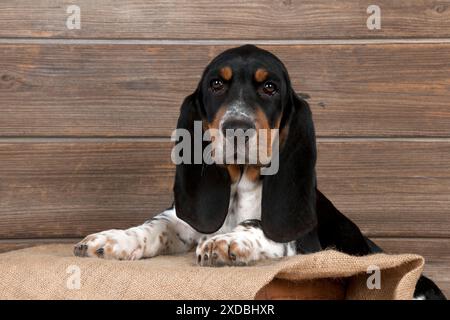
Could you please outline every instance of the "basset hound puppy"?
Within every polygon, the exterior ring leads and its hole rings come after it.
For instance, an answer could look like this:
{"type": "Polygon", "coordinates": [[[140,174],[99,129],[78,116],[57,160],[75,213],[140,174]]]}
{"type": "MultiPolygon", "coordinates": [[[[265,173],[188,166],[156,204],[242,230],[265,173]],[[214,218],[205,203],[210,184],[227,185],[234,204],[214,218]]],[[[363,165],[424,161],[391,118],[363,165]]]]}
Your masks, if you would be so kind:
{"type": "MultiPolygon", "coordinates": [[[[186,252],[195,248],[196,260],[200,266],[236,266],[247,265],[262,259],[273,259],[300,254],[316,252],[329,247],[353,255],[365,255],[382,251],[379,247],[363,235],[357,226],[340,212],[334,206],[316,187],[316,140],[311,111],[307,102],[293,90],[287,70],[281,61],[271,53],[251,45],[226,50],[218,56],[207,66],[195,91],[185,99],[181,107],[177,128],[194,135],[194,123],[200,124],[201,132],[214,129],[212,161],[188,161],[177,164],[174,187],[174,205],[142,225],[125,230],[111,230],[89,235],[75,246],[74,252],[76,256],[128,260],[148,258],[163,254],[170,254],[186,252]],[[239,164],[222,161],[231,153],[221,152],[229,140],[226,134],[230,129],[247,131],[251,129],[255,132],[245,138],[244,148],[233,148],[231,154],[233,159],[240,153],[258,145],[258,141],[269,138],[260,136],[260,130],[277,131],[277,136],[267,145],[269,150],[277,141],[278,166],[275,174],[261,174],[268,166],[257,161],[250,163],[246,157],[239,164]]],[[[422,276],[418,283],[415,296],[419,298],[445,298],[437,286],[430,280],[422,276]]],[[[194,146],[193,136],[187,144],[201,153],[205,151],[207,143],[194,146]]],[[[269,158],[273,157],[273,152],[266,150],[269,158]]],[[[193,153],[187,157],[193,159],[193,153]]]]}

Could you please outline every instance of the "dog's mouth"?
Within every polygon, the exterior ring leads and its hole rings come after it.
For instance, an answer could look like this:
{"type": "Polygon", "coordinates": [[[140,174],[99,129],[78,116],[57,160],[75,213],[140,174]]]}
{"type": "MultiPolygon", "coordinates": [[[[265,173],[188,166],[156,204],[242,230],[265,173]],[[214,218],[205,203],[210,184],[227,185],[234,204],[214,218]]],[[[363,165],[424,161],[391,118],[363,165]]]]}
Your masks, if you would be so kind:
{"type": "Polygon", "coordinates": [[[226,159],[230,159],[234,164],[250,164],[250,154],[252,150],[250,146],[250,138],[246,136],[241,142],[238,137],[224,138],[224,155],[226,159]]]}
{"type": "Polygon", "coordinates": [[[261,142],[270,142],[270,139],[261,139],[261,134],[252,129],[252,131],[239,129],[235,130],[228,129],[225,133],[221,131],[219,132],[213,141],[214,157],[215,164],[230,164],[249,165],[264,166],[269,164],[271,156],[272,146],[261,142]]]}

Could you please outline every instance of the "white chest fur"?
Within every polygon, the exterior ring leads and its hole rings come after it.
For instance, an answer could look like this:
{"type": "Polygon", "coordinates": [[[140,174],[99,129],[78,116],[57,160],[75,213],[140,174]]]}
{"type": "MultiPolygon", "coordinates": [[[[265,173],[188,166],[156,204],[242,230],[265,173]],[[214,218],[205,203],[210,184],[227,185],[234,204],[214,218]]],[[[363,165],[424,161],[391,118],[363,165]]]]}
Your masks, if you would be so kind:
{"type": "Polygon", "coordinates": [[[237,226],[241,222],[248,219],[261,219],[261,207],[262,185],[261,180],[251,181],[244,173],[239,180],[231,186],[230,203],[228,213],[225,221],[218,233],[229,232],[237,226]]]}

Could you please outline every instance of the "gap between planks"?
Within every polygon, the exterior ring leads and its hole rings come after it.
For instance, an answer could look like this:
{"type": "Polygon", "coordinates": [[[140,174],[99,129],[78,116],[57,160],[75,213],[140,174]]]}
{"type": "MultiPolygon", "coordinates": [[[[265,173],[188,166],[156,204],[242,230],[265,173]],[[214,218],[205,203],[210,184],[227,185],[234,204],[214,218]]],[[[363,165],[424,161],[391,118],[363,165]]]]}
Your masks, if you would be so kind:
{"type": "Polygon", "coordinates": [[[393,44],[441,44],[450,43],[450,38],[402,38],[380,39],[312,39],[272,40],[250,39],[226,39],[222,40],[216,39],[201,40],[191,39],[185,39],[181,40],[173,39],[107,39],[96,38],[94,39],[86,38],[30,38],[15,37],[13,38],[0,38],[0,44],[49,44],[88,45],[111,45],[115,44],[126,45],[187,45],[201,45],[208,46],[253,44],[258,45],[336,45],[393,44]]]}
{"type": "MultiPolygon", "coordinates": [[[[171,142],[170,137],[162,136],[4,136],[0,136],[0,143],[32,143],[71,142],[104,142],[111,141],[122,142],[131,141],[154,142],[171,142]]],[[[343,136],[339,137],[317,136],[317,142],[356,142],[363,141],[386,142],[450,142],[450,137],[427,137],[401,136],[403,137],[396,136],[390,137],[362,136],[343,136]]]]}

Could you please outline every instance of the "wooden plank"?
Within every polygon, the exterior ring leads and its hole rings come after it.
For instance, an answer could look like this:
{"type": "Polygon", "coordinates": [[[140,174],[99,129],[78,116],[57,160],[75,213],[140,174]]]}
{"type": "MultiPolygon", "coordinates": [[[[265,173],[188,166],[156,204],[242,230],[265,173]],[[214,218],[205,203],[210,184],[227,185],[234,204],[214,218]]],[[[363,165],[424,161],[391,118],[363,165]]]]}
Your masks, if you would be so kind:
{"type": "Polygon", "coordinates": [[[448,248],[450,248],[450,239],[447,238],[443,239],[420,239],[383,238],[374,238],[373,240],[384,249],[387,253],[412,253],[422,255],[425,259],[424,275],[425,275],[432,279],[441,289],[448,298],[450,297],[450,252],[448,248]]]}
{"type": "MultiPolygon", "coordinates": [[[[0,120],[0,136],[169,136],[176,124],[180,105],[184,97],[194,90],[208,61],[227,47],[221,46],[202,46],[94,45],[13,45],[1,44],[0,49],[0,105],[2,109],[0,120]]],[[[450,136],[450,81],[450,44],[414,44],[410,45],[329,45],[269,46],[265,47],[279,56],[287,66],[295,89],[309,94],[318,136],[450,136]]]]}
{"type": "MultiPolygon", "coordinates": [[[[412,238],[408,239],[402,238],[373,238],[373,240],[389,253],[412,253],[424,256],[426,261],[424,270],[424,274],[432,279],[449,298],[450,296],[450,257],[448,249],[450,246],[450,239],[440,239],[412,238]]],[[[27,239],[5,240],[0,240],[0,252],[4,252],[14,250],[40,245],[59,243],[75,244],[80,238],[58,238],[56,239],[27,239]]]]}
{"type": "MultiPolygon", "coordinates": [[[[146,139],[131,141],[127,139],[57,140],[40,141],[36,139],[18,140],[0,142],[0,238],[80,237],[90,233],[112,228],[124,228],[141,223],[170,205],[172,200],[173,166],[170,159],[170,144],[146,139]]],[[[363,231],[372,236],[418,237],[450,237],[450,216],[447,211],[450,206],[450,142],[386,141],[319,141],[319,159],[317,168],[319,187],[338,207],[361,227],[363,231]]]]}
{"type": "Polygon", "coordinates": [[[0,239],[0,253],[16,250],[24,249],[25,248],[43,245],[54,244],[62,244],[60,243],[74,244],[78,242],[82,238],[50,238],[48,239],[19,239],[5,240],[0,239]]]}
{"type": "Polygon", "coordinates": [[[450,144],[446,141],[436,141],[414,140],[404,141],[355,139],[342,141],[323,139],[318,145],[318,186],[333,202],[338,208],[351,218],[367,233],[373,236],[449,236],[447,229],[450,224],[449,208],[450,204],[450,144]]]}
{"type": "Polygon", "coordinates": [[[0,238],[78,237],[106,228],[124,228],[139,224],[171,205],[172,199],[171,195],[173,168],[170,158],[170,149],[168,143],[146,142],[94,141],[83,143],[61,143],[57,142],[45,143],[5,143],[0,146],[0,162],[2,167],[0,171],[0,217],[0,238]]]}
{"type": "Polygon", "coordinates": [[[415,1],[401,0],[393,2],[388,0],[379,0],[375,3],[381,8],[381,30],[368,30],[366,23],[368,16],[367,9],[374,2],[345,0],[337,1],[315,0],[297,1],[285,0],[281,1],[261,0],[244,1],[236,0],[222,2],[202,0],[195,1],[181,0],[156,0],[150,2],[143,0],[120,1],[110,0],[98,0],[94,2],[87,0],[79,0],[75,2],[68,0],[23,0],[19,2],[12,0],[3,0],[0,4],[0,37],[89,38],[106,38],[185,39],[263,39],[389,38],[446,37],[450,35],[450,15],[447,3],[430,0],[415,1]],[[69,16],[66,12],[67,5],[77,4],[81,10],[81,30],[69,30],[66,26],[66,21],[69,16]]]}

